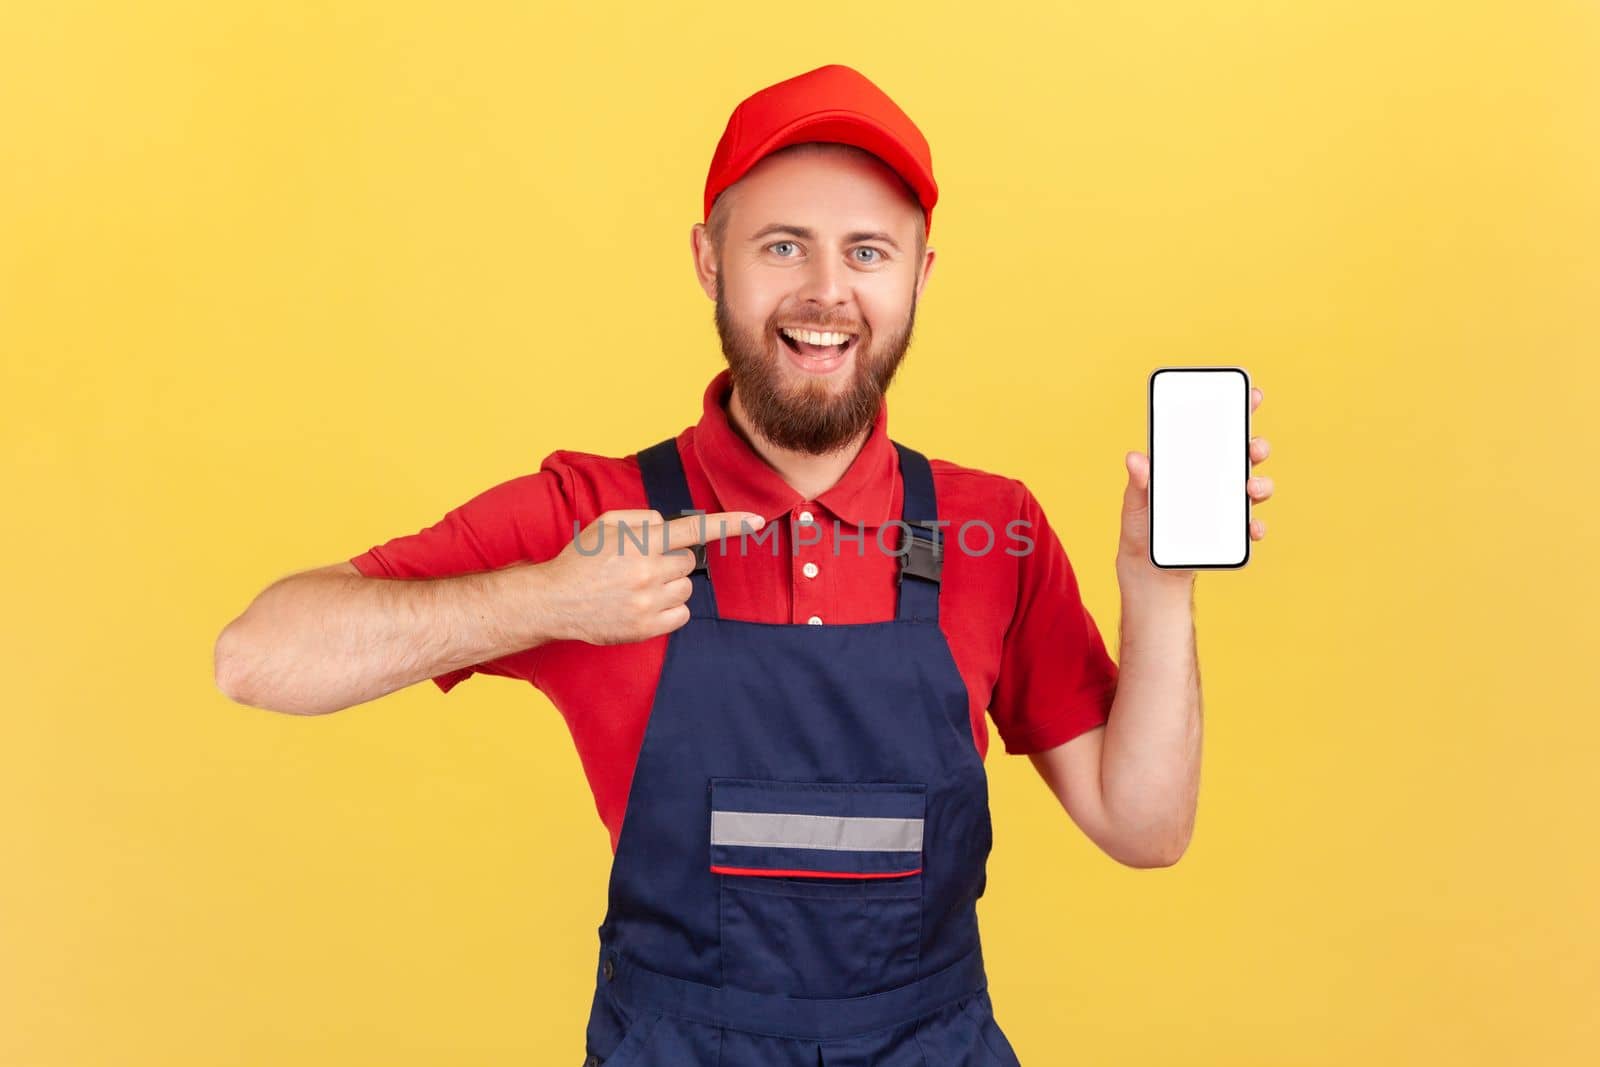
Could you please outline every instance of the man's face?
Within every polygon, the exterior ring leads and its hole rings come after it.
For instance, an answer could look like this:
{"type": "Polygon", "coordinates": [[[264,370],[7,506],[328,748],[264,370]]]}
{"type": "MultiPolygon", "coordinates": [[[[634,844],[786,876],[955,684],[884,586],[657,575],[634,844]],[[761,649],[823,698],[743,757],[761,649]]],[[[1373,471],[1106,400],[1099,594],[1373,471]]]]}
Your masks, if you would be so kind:
{"type": "MultiPolygon", "coordinates": [[[[716,323],[738,402],[760,434],[779,447],[817,454],[839,449],[869,428],[910,343],[917,299],[931,267],[933,252],[917,257],[917,238],[924,224],[921,209],[891,169],[864,152],[781,153],[762,160],[729,192],[731,207],[720,255],[711,252],[714,275],[708,279],[716,301],[716,323]],[[814,345],[794,330],[845,336],[823,337],[814,345]]],[[[703,227],[697,227],[696,249],[704,267],[703,227]]]]}

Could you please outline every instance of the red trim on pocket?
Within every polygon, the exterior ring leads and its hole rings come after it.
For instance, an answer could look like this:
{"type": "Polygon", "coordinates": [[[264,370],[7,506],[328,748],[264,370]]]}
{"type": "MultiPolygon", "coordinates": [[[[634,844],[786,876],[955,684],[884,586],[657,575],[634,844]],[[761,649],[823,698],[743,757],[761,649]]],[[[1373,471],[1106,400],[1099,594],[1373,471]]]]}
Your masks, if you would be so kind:
{"type": "Polygon", "coordinates": [[[787,876],[841,878],[876,878],[901,877],[923,872],[921,867],[906,871],[864,873],[760,868],[742,868],[713,865],[709,869],[714,873],[740,875],[765,876],[787,876]]]}

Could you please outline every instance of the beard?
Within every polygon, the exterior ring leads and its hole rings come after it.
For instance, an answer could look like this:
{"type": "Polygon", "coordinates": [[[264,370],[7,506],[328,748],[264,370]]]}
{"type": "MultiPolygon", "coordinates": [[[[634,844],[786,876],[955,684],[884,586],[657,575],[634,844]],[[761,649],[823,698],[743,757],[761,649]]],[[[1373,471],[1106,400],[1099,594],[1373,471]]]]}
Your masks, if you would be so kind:
{"type": "MultiPolygon", "coordinates": [[[[915,320],[916,301],[915,294],[903,328],[879,342],[863,328],[857,341],[848,383],[837,393],[831,382],[820,380],[793,382],[781,364],[787,357],[777,348],[784,343],[776,332],[776,317],[767,321],[759,335],[746,330],[733,321],[719,280],[716,298],[716,325],[735,390],[757,433],[777,447],[819,456],[840,449],[873,425],[886,393],[909,347],[915,320]]],[[[803,324],[823,332],[846,323],[814,322],[803,324]]]]}

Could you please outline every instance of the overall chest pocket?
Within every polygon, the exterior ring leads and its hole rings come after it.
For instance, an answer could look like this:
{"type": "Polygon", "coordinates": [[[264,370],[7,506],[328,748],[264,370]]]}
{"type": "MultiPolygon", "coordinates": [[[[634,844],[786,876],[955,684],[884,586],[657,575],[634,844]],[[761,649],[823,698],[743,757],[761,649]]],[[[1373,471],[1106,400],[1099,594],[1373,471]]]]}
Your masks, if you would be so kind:
{"type": "Polygon", "coordinates": [[[806,997],[842,997],[875,992],[914,980],[918,972],[923,899],[925,784],[901,782],[805,782],[740,778],[711,778],[709,827],[711,871],[719,875],[720,932],[724,982],[747,989],[806,997]]]}

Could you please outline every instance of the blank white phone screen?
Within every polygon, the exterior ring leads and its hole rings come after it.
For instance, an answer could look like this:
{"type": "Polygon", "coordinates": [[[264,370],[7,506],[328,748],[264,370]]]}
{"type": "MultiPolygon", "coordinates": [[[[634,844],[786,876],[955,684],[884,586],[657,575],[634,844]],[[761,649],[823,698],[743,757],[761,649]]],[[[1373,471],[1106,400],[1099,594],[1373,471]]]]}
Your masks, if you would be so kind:
{"type": "Polygon", "coordinates": [[[1152,375],[1150,416],[1152,556],[1157,565],[1170,567],[1239,566],[1248,559],[1248,377],[1241,368],[1181,369],[1159,369],[1152,375]]]}

